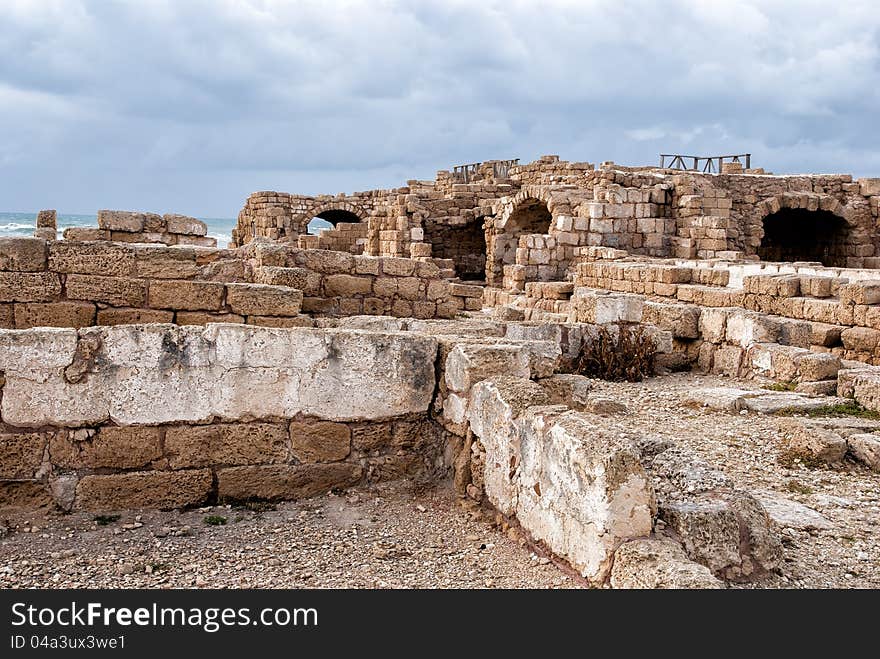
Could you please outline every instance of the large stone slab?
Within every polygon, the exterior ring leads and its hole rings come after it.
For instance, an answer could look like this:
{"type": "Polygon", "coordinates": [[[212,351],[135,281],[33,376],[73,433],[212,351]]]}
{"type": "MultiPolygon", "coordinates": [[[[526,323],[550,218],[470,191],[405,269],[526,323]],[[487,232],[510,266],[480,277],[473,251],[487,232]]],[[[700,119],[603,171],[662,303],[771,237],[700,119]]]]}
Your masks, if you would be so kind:
{"type": "Polygon", "coordinates": [[[624,543],[616,552],[610,581],[613,588],[640,589],[717,589],[726,587],[724,582],[714,577],[708,568],[689,559],[682,547],[676,542],[666,539],[638,539],[624,543]]]}
{"type": "Polygon", "coordinates": [[[143,325],[91,328],[87,330],[0,330],[0,368],[6,378],[0,410],[4,422],[21,427],[98,425],[109,419],[120,425],[153,425],[165,423],[293,417],[299,414],[331,420],[377,419],[427,411],[434,395],[437,342],[433,338],[409,334],[380,334],[336,329],[282,328],[221,324],[204,327],[143,325]]]}
{"type": "Polygon", "coordinates": [[[595,583],[604,581],[610,569],[614,551],[625,540],[650,534],[656,506],[653,489],[633,446],[616,433],[606,431],[589,416],[568,410],[562,406],[527,407],[548,397],[539,385],[518,378],[502,377],[477,383],[472,390],[469,417],[472,430],[484,447],[485,457],[483,478],[486,494],[493,505],[507,514],[514,514],[533,538],[545,542],[553,552],[565,558],[584,577],[595,583]]]}
{"type": "Polygon", "coordinates": [[[782,527],[794,528],[799,530],[822,529],[829,529],[833,527],[832,522],[815,510],[772,491],[761,490],[753,493],[764,508],[772,521],[782,527]]]}

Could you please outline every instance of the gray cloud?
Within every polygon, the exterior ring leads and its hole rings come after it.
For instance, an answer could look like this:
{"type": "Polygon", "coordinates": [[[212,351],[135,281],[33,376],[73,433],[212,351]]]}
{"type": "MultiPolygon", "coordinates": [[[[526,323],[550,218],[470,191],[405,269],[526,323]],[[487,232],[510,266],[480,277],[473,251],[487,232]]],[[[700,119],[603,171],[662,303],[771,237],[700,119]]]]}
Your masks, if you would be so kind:
{"type": "Polygon", "coordinates": [[[0,208],[19,211],[51,206],[71,212],[114,206],[233,216],[250,190],[272,188],[313,193],[398,185],[411,176],[426,178],[454,164],[495,157],[533,158],[547,152],[578,160],[653,163],[660,151],[710,153],[752,151],[756,163],[774,171],[842,171],[880,176],[880,18],[874,0],[829,5],[813,1],[628,2],[546,0],[542,2],[283,2],[279,0],[171,1],[1,0],[0,17],[0,208]]]}

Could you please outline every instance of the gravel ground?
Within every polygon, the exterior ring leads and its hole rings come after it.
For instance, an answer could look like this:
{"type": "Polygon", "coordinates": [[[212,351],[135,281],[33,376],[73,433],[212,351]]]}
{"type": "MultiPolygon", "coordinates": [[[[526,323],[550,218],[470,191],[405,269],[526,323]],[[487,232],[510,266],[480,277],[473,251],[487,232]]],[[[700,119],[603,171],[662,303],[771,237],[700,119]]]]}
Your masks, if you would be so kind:
{"type": "MultiPolygon", "coordinates": [[[[174,512],[134,511],[101,526],[92,514],[9,514],[4,522],[9,534],[0,541],[0,587],[199,587],[222,588],[266,587],[445,588],[578,588],[581,581],[530,549],[513,529],[505,532],[473,507],[463,506],[446,485],[424,490],[400,482],[351,490],[343,495],[280,504],[268,510],[216,507],[174,512]],[[224,517],[227,524],[212,526],[204,521],[212,516],[224,517]]],[[[780,572],[745,587],[784,588],[880,588],[880,475],[852,462],[835,469],[787,468],[776,461],[783,446],[781,430],[787,419],[750,413],[726,413],[683,406],[682,399],[696,388],[726,386],[757,388],[756,384],[717,377],[677,374],[636,384],[597,382],[593,393],[627,403],[629,414],[603,417],[605,423],[630,437],[659,436],[688,447],[732,477],[744,489],[770,491],[821,512],[833,525],[824,531],[783,528],[784,562],[780,572]]]]}
{"type": "Polygon", "coordinates": [[[531,552],[512,529],[505,533],[476,509],[463,507],[448,487],[415,490],[404,482],[350,490],[341,496],[328,495],[305,501],[278,504],[274,510],[259,511],[221,506],[178,512],[134,511],[101,527],[90,513],[9,516],[6,522],[12,533],[0,543],[0,587],[215,588],[541,588],[578,587],[579,581],[556,567],[549,559],[531,552]],[[226,525],[209,525],[210,517],[225,517],[226,525]]]}

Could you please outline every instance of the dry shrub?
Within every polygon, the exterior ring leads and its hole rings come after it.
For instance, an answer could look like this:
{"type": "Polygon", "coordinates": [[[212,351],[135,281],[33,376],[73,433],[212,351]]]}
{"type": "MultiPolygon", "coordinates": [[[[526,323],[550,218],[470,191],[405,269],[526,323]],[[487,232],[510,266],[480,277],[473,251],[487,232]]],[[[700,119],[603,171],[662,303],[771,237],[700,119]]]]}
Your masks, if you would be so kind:
{"type": "Polygon", "coordinates": [[[597,337],[591,342],[585,342],[576,365],[577,373],[589,377],[612,381],[624,381],[637,382],[654,373],[655,349],[653,338],[640,326],[630,327],[620,327],[617,333],[604,326],[599,328],[597,337]]]}

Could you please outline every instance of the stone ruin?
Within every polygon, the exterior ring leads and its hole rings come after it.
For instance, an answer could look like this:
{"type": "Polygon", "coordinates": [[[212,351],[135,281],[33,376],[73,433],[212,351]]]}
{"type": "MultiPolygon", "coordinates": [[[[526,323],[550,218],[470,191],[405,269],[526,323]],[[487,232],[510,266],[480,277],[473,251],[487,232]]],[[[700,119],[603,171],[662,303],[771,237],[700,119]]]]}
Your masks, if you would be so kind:
{"type": "MultiPolygon", "coordinates": [[[[215,502],[306,497],[365,482],[395,479],[451,481],[460,496],[490,508],[569,565],[590,584],[618,587],[714,587],[758,577],[777,568],[783,555],[777,530],[757,498],[689,450],[651,438],[624,440],[607,425],[588,378],[576,373],[578,358],[606,330],[618,335],[639,328],[651,343],[658,375],[683,369],[779,383],[783,391],[696,391],[695,401],[720,411],[802,409],[853,400],[870,411],[880,408],[880,180],[834,175],[778,176],[728,163],[720,174],[565,162],[548,155],[530,164],[490,160],[397,189],[314,197],[275,192],[254,192],[241,210],[229,249],[216,248],[197,219],[102,210],[95,229],[68,229],[58,241],[53,211],[39,213],[35,238],[0,238],[0,505],[96,511],[135,507],[176,508],[215,502]],[[334,226],[311,236],[307,227],[316,216],[334,226]]],[[[880,471],[880,435],[838,432],[801,425],[792,433],[792,448],[819,461],[854,459],[880,471]]]]}

